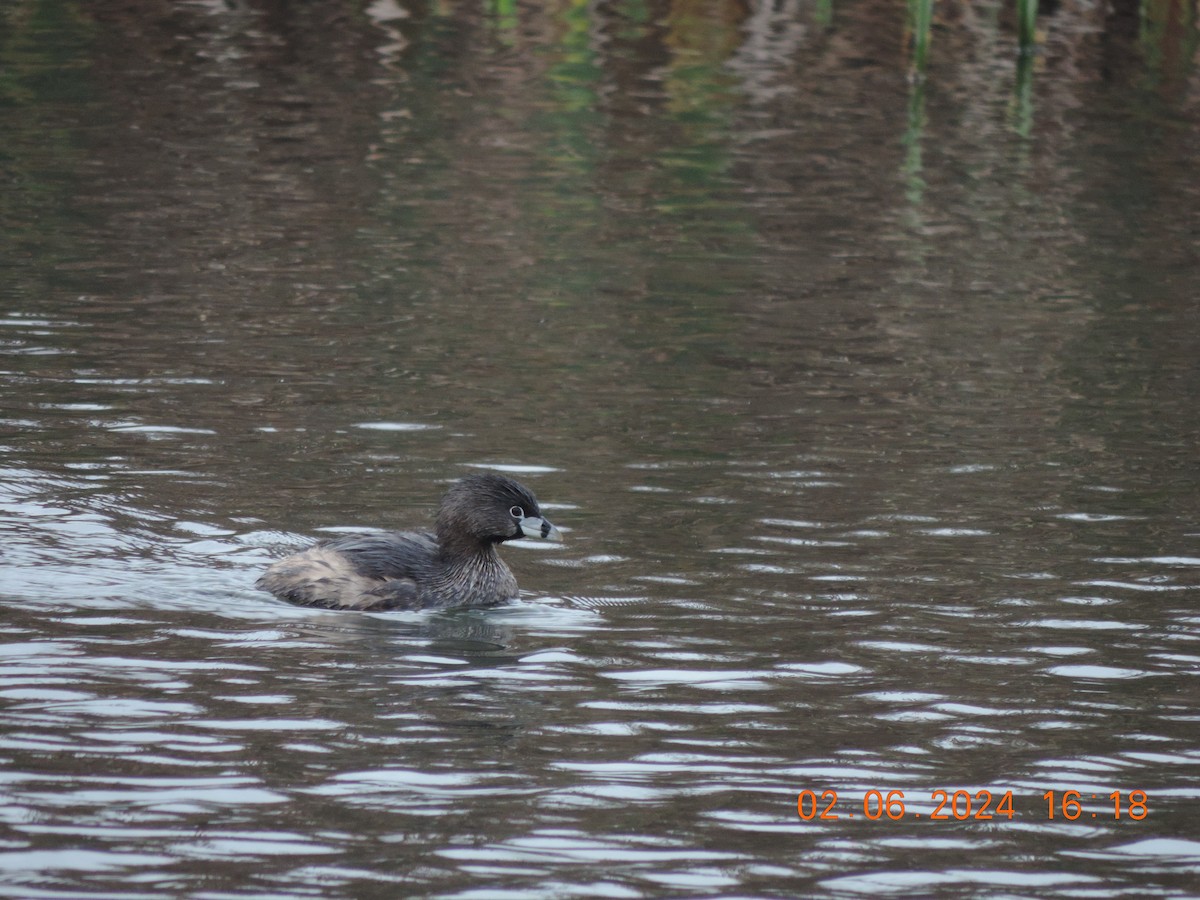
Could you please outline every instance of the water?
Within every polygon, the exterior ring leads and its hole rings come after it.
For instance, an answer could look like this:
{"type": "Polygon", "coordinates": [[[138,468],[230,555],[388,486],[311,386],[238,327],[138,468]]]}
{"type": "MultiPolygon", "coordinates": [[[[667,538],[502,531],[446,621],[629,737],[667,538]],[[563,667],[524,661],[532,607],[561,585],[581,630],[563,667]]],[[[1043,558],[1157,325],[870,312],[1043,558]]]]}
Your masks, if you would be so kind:
{"type": "Polygon", "coordinates": [[[1066,6],[1042,21],[1044,44],[1031,69],[1019,69],[1007,7],[945,8],[924,82],[907,78],[900,7],[704,4],[476,5],[67,4],[14,3],[0,26],[0,691],[0,895],[23,898],[446,897],[1193,897],[1200,869],[1198,437],[1197,148],[1193,23],[1066,6]],[[346,614],[292,608],[251,587],[268,561],[334,529],[426,525],[447,482],[482,467],[509,471],[534,488],[567,543],[505,547],[525,595],[508,609],[427,614],[346,614]],[[800,818],[800,791],[827,807],[839,818],[800,818]],[[898,790],[905,810],[894,822],[879,807],[898,790]]]}

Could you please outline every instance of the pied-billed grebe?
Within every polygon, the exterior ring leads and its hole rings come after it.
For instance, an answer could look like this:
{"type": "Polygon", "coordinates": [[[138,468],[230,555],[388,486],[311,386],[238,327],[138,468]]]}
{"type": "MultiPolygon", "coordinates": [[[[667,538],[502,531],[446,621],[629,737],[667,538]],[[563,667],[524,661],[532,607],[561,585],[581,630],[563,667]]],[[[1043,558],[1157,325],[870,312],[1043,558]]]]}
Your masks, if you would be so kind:
{"type": "Polygon", "coordinates": [[[386,532],[350,535],[326,541],[272,564],[255,585],[291,602],[308,606],[365,610],[441,608],[467,606],[493,606],[517,596],[517,581],[496,552],[496,545],[507,540],[526,537],[562,541],[559,530],[542,517],[537,500],[527,488],[506,476],[488,473],[467,476],[454,484],[444,495],[435,521],[435,532],[386,532]]]}

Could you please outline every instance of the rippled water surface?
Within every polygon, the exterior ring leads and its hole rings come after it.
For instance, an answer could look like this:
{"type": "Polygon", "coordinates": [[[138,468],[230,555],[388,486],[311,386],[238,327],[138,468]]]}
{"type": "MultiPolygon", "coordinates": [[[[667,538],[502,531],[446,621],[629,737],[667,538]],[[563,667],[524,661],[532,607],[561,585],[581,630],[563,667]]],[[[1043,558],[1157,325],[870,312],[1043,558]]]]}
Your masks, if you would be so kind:
{"type": "Polygon", "coordinates": [[[1200,98],[1191,12],[1063,3],[1041,19],[1039,52],[1021,64],[1008,6],[940,4],[926,78],[911,79],[897,4],[703,3],[66,3],[19,0],[0,15],[0,896],[26,898],[454,897],[1188,897],[1200,883],[1200,365],[1198,309],[1200,98]],[[481,467],[511,472],[534,489],[567,542],[504,547],[524,596],[493,611],[357,614],[296,609],[252,588],[268,561],[337,529],[426,526],[447,483],[481,467]]]}

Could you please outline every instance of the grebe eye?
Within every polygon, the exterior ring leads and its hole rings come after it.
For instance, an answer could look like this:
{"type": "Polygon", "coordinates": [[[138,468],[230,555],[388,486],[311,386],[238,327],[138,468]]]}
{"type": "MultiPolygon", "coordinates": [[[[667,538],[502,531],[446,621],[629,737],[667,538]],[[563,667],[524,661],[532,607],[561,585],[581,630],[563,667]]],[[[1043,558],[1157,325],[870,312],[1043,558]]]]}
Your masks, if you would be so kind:
{"type": "Polygon", "coordinates": [[[511,516],[517,519],[521,519],[525,517],[524,511],[521,507],[517,506],[512,506],[509,511],[511,516]]]}

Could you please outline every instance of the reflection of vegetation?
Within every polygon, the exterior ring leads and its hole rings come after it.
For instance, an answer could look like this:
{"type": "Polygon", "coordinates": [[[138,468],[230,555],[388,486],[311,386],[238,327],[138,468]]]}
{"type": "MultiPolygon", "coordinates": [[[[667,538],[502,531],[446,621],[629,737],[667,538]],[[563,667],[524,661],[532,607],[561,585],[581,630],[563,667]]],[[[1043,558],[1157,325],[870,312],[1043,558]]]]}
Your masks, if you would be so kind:
{"type": "Polygon", "coordinates": [[[58,123],[79,121],[79,112],[92,98],[87,75],[91,62],[89,50],[93,27],[74,4],[48,0],[32,0],[3,6],[0,41],[0,172],[8,184],[20,184],[22,189],[0,191],[0,246],[17,246],[18,250],[3,253],[8,260],[36,257],[42,270],[56,257],[71,255],[60,248],[73,232],[63,222],[71,213],[70,202],[84,155],[76,127],[58,123]]]}
{"type": "Polygon", "coordinates": [[[557,11],[556,22],[560,36],[552,52],[553,59],[545,74],[549,101],[533,123],[548,139],[545,149],[556,174],[590,175],[595,169],[597,146],[594,130],[599,123],[598,94],[602,74],[590,43],[590,18],[587,0],[566,0],[557,11]]]}
{"type": "MultiPolygon", "coordinates": [[[[549,238],[571,265],[539,267],[534,294],[562,295],[565,288],[581,299],[616,277],[620,295],[632,305],[617,313],[623,318],[652,314],[644,305],[654,302],[653,317],[663,325],[650,340],[652,353],[672,360],[705,340],[705,335],[727,329],[727,287],[739,267],[725,263],[719,277],[706,265],[699,274],[696,259],[711,256],[714,236],[748,236],[752,230],[744,217],[732,215],[723,191],[730,164],[731,112],[737,101],[733,75],[724,67],[739,40],[734,26],[742,14],[737,4],[704,1],[675,3],[666,19],[659,19],[645,0],[630,0],[617,6],[619,18],[609,23],[588,0],[568,0],[554,14],[558,41],[548,52],[553,61],[545,72],[546,102],[531,122],[539,136],[539,153],[551,155],[538,170],[555,179],[557,191],[541,198],[537,218],[540,243],[549,238]],[[641,61],[648,41],[657,39],[670,54],[665,65],[651,73],[619,66],[625,55],[641,61]],[[635,85],[652,113],[634,112],[635,130],[621,114],[632,112],[625,96],[613,96],[615,91],[635,85]],[[604,200],[614,195],[638,199],[637,211],[613,209],[604,200]],[[664,332],[674,335],[670,349],[661,347],[664,332]],[[657,287],[653,300],[643,294],[647,284],[657,287]],[[596,266],[580,265],[581,257],[596,259],[596,266]],[[603,28],[607,41],[596,40],[603,28]]],[[[645,336],[631,332],[627,337],[640,345],[645,336]]]]}
{"type": "MultiPolygon", "coordinates": [[[[652,29],[667,26],[661,41],[672,53],[660,79],[667,115],[655,123],[659,138],[652,158],[639,157],[635,171],[647,199],[666,220],[678,219],[681,239],[693,234],[702,241],[699,229],[729,228],[730,219],[707,217],[706,210],[721,204],[716,198],[729,165],[730,112],[736,101],[733,76],[723,67],[737,44],[737,9],[727,4],[678,3],[664,23],[655,21],[643,0],[632,0],[622,5],[620,23],[614,30],[626,44],[644,40],[652,29]]],[[[554,14],[559,39],[549,52],[553,61],[545,72],[546,102],[531,122],[540,136],[541,153],[548,155],[546,170],[560,181],[552,203],[577,221],[581,202],[597,202],[596,181],[619,151],[609,130],[613,123],[603,91],[614,73],[605,69],[594,38],[599,25],[596,8],[585,0],[568,0],[554,14]],[[587,181],[569,185],[568,176],[587,181]]]]}
{"type": "Polygon", "coordinates": [[[932,19],[933,0],[908,0],[908,24],[911,36],[912,59],[911,64],[915,73],[923,74],[926,68],[932,19]]]}
{"type": "Polygon", "coordinates": [[[818,25],[825,27],[832,25],[833,21],[833,0],[816,0],[814,12],[814,18],[818,25]]]}
{"type": "Polygon", "coordinates": [[[908,238],[903,246],[902,254],[915,269],[919,270],[923,267],[929,248],[922,236],[925,223],[924,197],[926,188],[924,174],[922,142],[927,124],[926,101],[926,87],[923,79],[916,78],[910,84],[905,133],[903,137],[904,155],[902,166],[902,177],[906,202],[900,218],[908,230],[908,238]]]}
{"type": "Polygon", "coordinates": [[[1163,88],[1172,92],[1182,88],[1196,56],[1198,38],[1195,4],[1169,0],[1146,0],[1141,5],[1140,41],[1145,59],[1150,88],[1163,88]]]}
{"type": "Polygon", "coordinates": [[[705,238],[699,229],[745,230],[745,220],[712,216],[709,211],[725,203],[717,199],[730,163],[731,115],[738,100],[735,77],[724,67],[741,42],[737,28],[746,13],[739,4],[708,0],[683,0],[672,5],[663,43],[672,51],[664,83],[671,120],[676,127],[676,141],[659,149],[660,183],[658,211],[679,218],[684,235],[693,234],[701,241],[705,238]]]}
{"type": "Polygon", "coordinates": [[[75,4],[41,0],[6,4],[0,11],[0,61],[0,101],[7,105],[13,102],[82,102],[88,98],[86,79],[74,76],[89,67],[90,59],[85,50],[91,39],[90,26],[75,4]]]}
{"type": "MultiPolygon", "coordinates": [[[[104,132],[93,151],[104,169],[85,163],[75,127],[89,82],[81,76],[95,52],[117,70],[128,47],[141,52],[130,69],[166,83],[132,99],[162,107],[131,122],[157,125],[165,162],[181,147],[184,163],[222,153],[222,137],[241,134],[256,149],[239,169],[259,198],[252,227],[217,240],[265,239],[262,258],[293,242],[337,275],[339,304],[360,304],[362,322],[387,307],[398,327],[377,364],[447,378],[447,391],[415,395],[432,408],[491,365],[490,387],[515,379],[517,397],[534,379],[507,364],[527,351],[560,360],[573,385],[671,385],[675,361],[694,361],[688,379],[722,377],[753,359],[768,373],[782,345],[814,349],[842,309],[868,305],[866,285],[896,282],[896,258],[911,266],[914,281],[960,250],[962,279],[1000,285],[1009,271],[989,257],[968,271],[976,233],[1002,234],[1013,218],[1039,226],[1046,210],[1035,186],[1058,181],[1062,141],[1052,127],[1022,148],[1036,164],[1016,171],[1009,154],[1017,140],[991,142],[1004,120],[1014,39],[990,3],[931,40],[933,0],[910,0],[911,57],[898,52],[903,8],[873,0],[840,6],[834,26],[831,0],[744,4],[738,0],[551,0],[538,4],[485,0],[485,4],[399,1],[387,28],[331,18],[358,69],[337,88],[347,98],[344,117],[312,103],[324,54],[320,30],[290,7],[286,22],[254,21],[262,40],[235,41],[266,0],[212,7],[181,4],[154,31],[178,36],[158,46],[111,32],[129,46],[88,49],[89,27],[69,0],[18,0],[2,13],[8,26],[0,35],[0,97],[9,104],[0,151],[19,188],[0,198],[5,240],[64,246],[84,229],[63,220],[72,179],[103,171],[86,186],[130,207],[162,197],[162,172],[143,170],[132,191],[117,178],[137,171],[114,147],[130,130],[104,132]],[[320,237],[331,233],[355,255],[353,266],[320,257],[320,237]],[[310,186],[322,205],[282,215],[278,198],[300,199],[310,186]],[[321,168],[345,170],[355,191],[337,197],[321,168]],[[901,85],[897,77],[909,60],[915,73],[932,72],[941,83],[901,85]],[[237,52],[238,65],[224,70],[188,62],[237,52]],[[282,115],[306,126],[286,134],[263,124],[282,115]],[[358,285],[359,265],[378,275],[376,285],[358,285]],[[1006,180],[1029,192],[1010,196],[997,190],[1006,180]],[[377,60],[380,33],[397,47],[377,60]],[[71,103],[70,115],[45,114],[54,103],[71,103]],[[744,339],[754,329],[778,342],[744,339]],[[216,34],[203,17],[229,23],[216,34]],[[310,139],[337,131],[345,142],[310,139]],[[316,159],[317,178],[302,175],[316,159]]],[[[1146,7],[1138,40],[1154,73],[1184,72],[1195,40],[1191,10],[1160,1],[1146,7]]],[[[1094,34],[1076,50],[1067,27],[1052,46],[1059,77],[1043,87],[1039,118],[1058,126],[1057,109],[1085,103],[1096,88],[1094,34]]],[[[1034,56],[1018,58],[1009,124],[1027,138],[1034,129],[1034,56]]],[[[177,232],[206,231],[207,222],[186,209],[177,232]]],[[[236,192],[218,183],[204,202],[219,208],[236,192]]],[[[117,107],[122,79],[99,78],[117,107]]],[[[132,241],[95,245],[145,251],[132,241]]],[[[132,0],[129,15],[153,8],[132,0]]]]}
{"type": "Polygon", "coordinates": [[[910,88],[906,125],[903,141],[905,150],[903,166],[906,199],[911,206],[915,207],[920,205],[926,185],[923,175],[922,150],[922,141],[927,121],[924,83],[916,82],[910,88]]]}
{"type": "Polygon", "coordinates": [[[1029,138],[1032,133],[1034,117],[1033,90],[1033,76],[1034,56],[1030,53],[1022,53],[1017,60],[1013,99],[1011,105],[1010,118],[1011,126],[1015,132],[1023,138],[1029,138]]]}
{"type": "Polygon", "coordinates": [[[620,18],[629,24],[629,28],[622,36],[626,38],[635,40],[641,37],[644,29],[653,22],[653,13],[648,4],[647,0],[625,0],[620,6],[620,18]]]}
{"type": "Polygon", "coordinates": [[[674,5],[666,23],[668,28],[663,42],[672,51],[665,84],[668,96],[668,107],[675,121],[684,126],[688,144],[718,136],[723,139],[728,137],[728,114],[733,102],[734,78],[722,69],[740,42],[736,25],[740,22],[740,10],[734,11],[729,4],[708,4],[701,2],[682,2],[674,5]]]}
{"type": "Polygon", "coordinates": [[[1017,10],[1019,44],[1023,54],[1029,54],[1035,46],[1036,32],[1037,0],[1016,0],[1017,10]]]}
{"type": "Polygon", "coordinates": [[[488,0],[488,7],[498,29],[503,35],[516,30],[519,23],[516,0],[488,0]]]}

